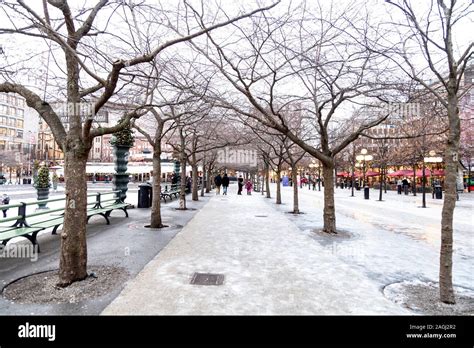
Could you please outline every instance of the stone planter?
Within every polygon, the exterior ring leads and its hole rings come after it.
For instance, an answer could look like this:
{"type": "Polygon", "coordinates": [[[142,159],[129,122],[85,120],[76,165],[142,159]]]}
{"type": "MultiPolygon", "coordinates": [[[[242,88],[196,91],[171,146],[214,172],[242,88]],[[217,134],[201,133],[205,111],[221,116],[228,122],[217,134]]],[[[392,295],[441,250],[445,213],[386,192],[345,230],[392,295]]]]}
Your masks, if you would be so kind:
{"type": "Polygon", "coordinates": [[[127,174],[127,170],[130,146],[114,145],[113,151],[116,175],[115,173],[112,181],[114,190],[120,190],[120,201],[124,202],[126,198],[126,193],[128,189],[129,174],[127,174]]]}
{"type": "MultiPolygon", "coordinates": [[[[47,200],[49,197],[49,188],[37,188],[37,199],[40,200],[47,200]]],[[[43,203],[38,203],[38,209],[50,209],[46,207],[47,203],[47,202],[43,203]]]]}

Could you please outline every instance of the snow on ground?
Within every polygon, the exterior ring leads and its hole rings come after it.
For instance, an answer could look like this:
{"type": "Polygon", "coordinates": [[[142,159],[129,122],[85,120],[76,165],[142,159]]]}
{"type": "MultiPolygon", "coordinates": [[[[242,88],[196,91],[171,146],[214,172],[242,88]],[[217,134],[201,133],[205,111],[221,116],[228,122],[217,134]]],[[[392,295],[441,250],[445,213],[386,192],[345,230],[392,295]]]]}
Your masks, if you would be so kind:
{"type": "MultiPolygon", "coordinates": [[[[301,229],[303,235],[310,236],[319,244],[331,250],[336,257],[354,269],[362,272],[381,288],[391,283],[406,280],[437,281],[439,267],[440,229],[442,200],[432,199],[431,194],[427,195],[427,208],[421,208],[421,194],[414,196],[399,195],[395,192],[384,193],[382,202],[378,201],[378,191],[370,190],[370,200],[363,199],[363,191],[355,191],[356,197],[350,197],[351,193],[349,189],[336,189],[336,222],[339,229],[347,231],[355,237],[349,238],[338,238],[324,237],[314,233],[315,229],[322,227],[323,192],[309,190],[304,186],[300,191],[300,210],[306,213],[301,215],[288,214],[293,222],[301,229]]],[[[453,280],[455,285],[474,289],[474,219],[473,215],[474,193],[464,193],[457,204],[454,216],[454,255],[453,280]]],[[[282,212],[291,211],[293,202],[292,187],[282,187],[282,200],[285,205],[279,206],[274,203],[276,184],[271,185],[272,200],[266,199],[267,204],[282,212]]]]}
{"type": "Polygon", "coordinates": [[[342,259],[329,248],[313,239],[309,233],[304,233],[291,222],[288,214],[279,213],[259,194],[236,196],[235,186],[231,185],[229,196],[215,196],[143,270],[102,313],[108,315],[123,314],[172,315],[195,314],[199,315],[270,314],[314,314],[318,315],[371,314],[411,314],[398,305],[385,298],[377,283],[368,276],[365,271],[342,259]],[[221,286],[209,286],[191,285],[190,280],[194,272],[204,272],[225,274],[225,283],[221,286]]]}

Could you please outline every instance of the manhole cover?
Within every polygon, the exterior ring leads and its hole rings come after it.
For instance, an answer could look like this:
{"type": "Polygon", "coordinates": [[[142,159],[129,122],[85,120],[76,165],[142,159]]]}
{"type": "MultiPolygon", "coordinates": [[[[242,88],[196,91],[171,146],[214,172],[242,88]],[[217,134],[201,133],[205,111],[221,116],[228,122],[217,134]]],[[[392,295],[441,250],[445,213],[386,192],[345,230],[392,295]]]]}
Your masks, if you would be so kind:
{"type": "Polygon", "coordinates": [[[269,217],[266,215],[255,215],[255,217],[269,217]]]}
{"type": "Polygon", "coordinates": [[[222,285],[224,281],[224,275],[222,274],[200,273],[194,273],[192,278],[190,284],[197,285],[222,285]]]}

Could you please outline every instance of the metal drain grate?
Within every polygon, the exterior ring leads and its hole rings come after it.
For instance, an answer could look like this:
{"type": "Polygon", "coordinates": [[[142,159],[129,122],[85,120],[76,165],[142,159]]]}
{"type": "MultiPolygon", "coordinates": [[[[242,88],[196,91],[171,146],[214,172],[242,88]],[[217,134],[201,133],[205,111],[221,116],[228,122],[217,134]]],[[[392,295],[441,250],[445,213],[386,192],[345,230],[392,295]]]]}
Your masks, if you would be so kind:
{"type": "Polygon", "coordinates": [[[266,215],[255,215],[255,217],[269,217],[266,215]]]}
{"type": "Polygon", "coordinates": [[[224,281],[224,275],[222,274],[200,273],[194,273],[191,280],[190,284],[197,285],[222,285],[224,281]]]}

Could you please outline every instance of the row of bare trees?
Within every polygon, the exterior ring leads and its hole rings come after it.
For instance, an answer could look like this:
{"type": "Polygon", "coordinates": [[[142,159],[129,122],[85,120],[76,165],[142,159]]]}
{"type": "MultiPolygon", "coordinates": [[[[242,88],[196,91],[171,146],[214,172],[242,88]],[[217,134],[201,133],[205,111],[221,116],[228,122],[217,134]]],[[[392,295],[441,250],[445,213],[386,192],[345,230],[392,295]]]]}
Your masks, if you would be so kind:
{"type": "MultiPolygon", "coordinates": [[[[446,189],[441,230],[440,295],[443,302],[454,303],[452,276],[453,211],[455,205],[457,164],[459,149],[459,97],[462,90],[461,79],[473,51],[472,41],[458,50],[453,43],[453,31],[472,10],[468,1],[442,0],[423,5],[413,4],[406,0],[388,1],[377,9],[387,16],[369,11],[370,4],[297,1],[286,4],[274,3],[235,14],[235,8],[203,2],[199,4],[184,1],[167,10],[154,3],[112,2],[101,0],[92,7],[74,7],[65,0],[44,0],[31,6],[21,1],[4,1],[5,24],[0,33],[21,41],[25,38],[38,42],[36,54],[48,56],[48,77],[40,88],[28,86],[20,77],[30,56],[9,60],[0,70],[4,80],[0,85],[0,92],[17,93],[24,97],[28,105],[36,110],[51,128],[57,142],[65,154],[65,169],[67,202],[61,246],[60,277],[62,287],[86,277],[87,253],[85,232],[86,214],[86,162],[94,137],[115,132],[131,123],[152,144],[154,175],[151,227],[163,227],[160,210],[160,162],[162,141],[170,144],[178,155],[184,176],[187,162],[192,168],[193,185],[192,200],[198,200],[198,165],[202,166],[208,192],[212,173],[217,169],[216,150],[231,145],[258,148],[266,175],[267,196],[270,197],[268,181],[270,167],[277,175],[276,203],[281,203],[280,174],[284,164],[293,168],[294,184],[298,162],[308,156],[322,163],[324,186],[323,232],[337,234],[334,180],[337,159],[361,136],[390,118],[390,112],[384,109],[355,115],[354,110],[375,107],[381,104],[411,102],[413,85],[419,90],[429,91],[439,103],[449,129],[446,142],[446,189]],[[109,101],[124,102],[125,116],[120,124],[105,128],[95,124],[93,116],[109,101]],[[93,115],[70,114],[69,127],[65,127],[51,103],[59,95],[68,103],[93,103],[93,115]]],[[[185,180],[181,180],[180,209],[186,209],[185,180]]],[[[293,213],[299,213],[297,185],[293,185],[294,193],[293,213]]],[[[419,133],[408,136],[419,139],[419,133]]]]}

